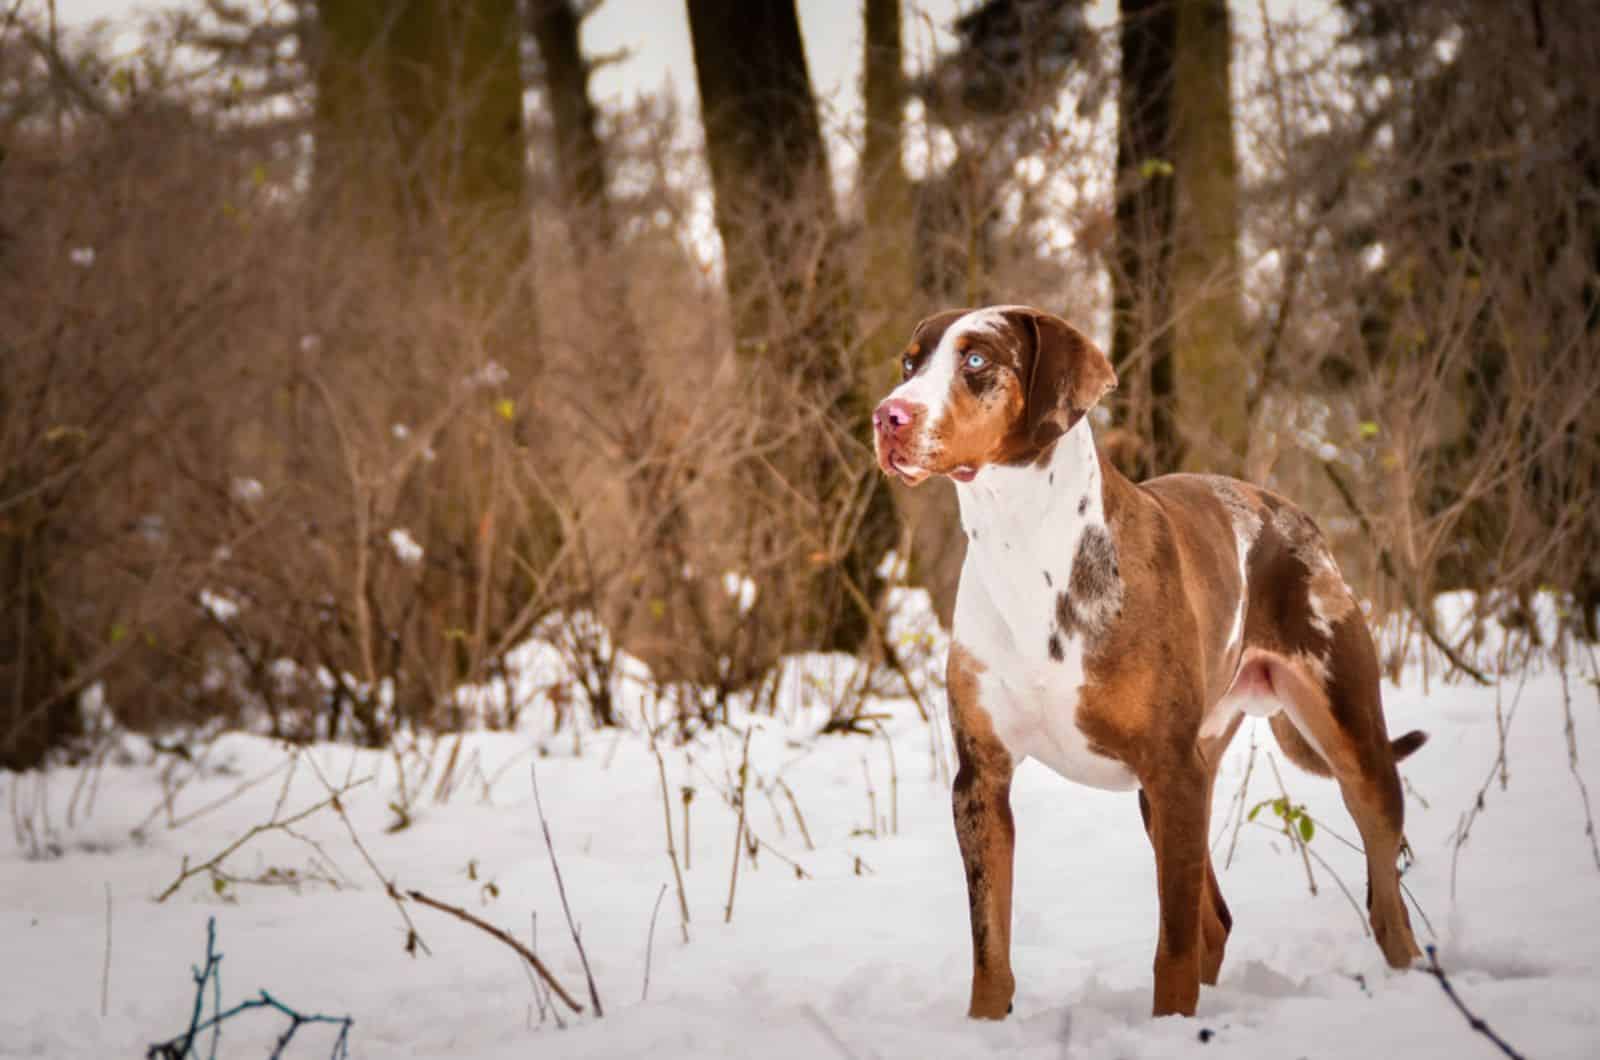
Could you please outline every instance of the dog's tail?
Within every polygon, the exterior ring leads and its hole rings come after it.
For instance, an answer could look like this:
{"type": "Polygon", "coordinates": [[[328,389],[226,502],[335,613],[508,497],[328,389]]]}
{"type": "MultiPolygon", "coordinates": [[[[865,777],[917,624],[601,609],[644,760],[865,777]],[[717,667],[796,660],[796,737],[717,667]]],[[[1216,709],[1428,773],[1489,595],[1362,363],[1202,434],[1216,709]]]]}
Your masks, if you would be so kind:
{"type": "Polygon", "coordinates": [[[1401,761],[1419,749],[1427,742],[1428,734],[1421,730],[1413,730],[1391,741],[1391,746],[1396,762],[1401,761]]]}
{"type": "MultiPolygon", "coordinates": [[[[1269,723],[1275,739],[1288,759],[1305,771],[1321,777],[1332,777],[1332,770],[1317,749],[1311,745],[1293,724],[1285,712],[1280,712],[1272,716],[1269,723]]],[[[1425,731],[1413,730],[1391,741],[1390,745],[1396,763],[1403,760],[1423,746],[1428,738],[1425,731]]]]}

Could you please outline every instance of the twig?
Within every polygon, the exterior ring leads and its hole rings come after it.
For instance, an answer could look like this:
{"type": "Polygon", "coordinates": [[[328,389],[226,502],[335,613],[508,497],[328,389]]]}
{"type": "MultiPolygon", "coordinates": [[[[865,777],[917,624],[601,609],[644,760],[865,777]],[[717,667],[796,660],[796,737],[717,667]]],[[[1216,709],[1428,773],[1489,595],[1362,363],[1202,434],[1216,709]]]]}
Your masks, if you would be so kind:
{"type": "Polygon", "coordinates": [[[174,817],[169,821],[168,828],[173,829],[182,827],[219,808],[230,803],[252,788],[270,779],[282,770],[289,767],[295,758],[291,757],[273,768],[253,778],[240,783],[230,792],[186,814],[174,817]]]}
{"type": "Polygon", "coordinates": [[[174,894],[189,878],[216,870],[225,859],[259,835],[276,830],[283,830],[325,808],[336,805],[341,796],[369,781],[368,777],[332,793],[325,799],[287,818],[270,820],[263,824],[254,825],[213,857],[195,866],[190,866],[187,856],[183,859],[179,876],[155,899],[159,904],[174,894]]]}
{"type": "Polygon", "coordinates": [[[662,884],[653,908],[648,931],[643,980],[641,995],[641,1002],[647,1000],[653,949],[653,937],[658,913],[667,888],[666,884],[662,884]]]}
{"type": "MultiPolygon", "coordinates": [[[[1365,856],[1365,849],[1326,824],[1323,820],[1301,810],[1301,814],[1312,822],[1318,832],[1325,834],[1356,853],[1365,856]]],[[[1398,882],[1402,896],[1408,900],[1421,919],[1428,934],[1432,937],[1437,937],[1437,933],[1425,911],[1406,883],[1402,874],[1398,882]]],[[[1332,867],[1313,850],[1312,854],[1329,872],[1343,889],[1344,885],[1341,877],[1332,867]]],[[[1410,849],[1402,836],[1402,857],[1410,857],[1410,849]]],[[[1364,915],[1362,921],[1365,926],[1366,922],[1364,915]]],[[[1346,889],[1347,897],[1351,893],[1346,889]]]]}
{"type": "Polygon", "coordinates": [[[776,782],[777,786],[783,791],[790,804],[791,808],[808,851],[814,851],[815,847],[795,795],[787,783],[780,777],[776,782]]]}
{"type": "MultiPolygon", "coordinates": [[[[1306,854],[1313,858],[1330,874],[1358,917],[1364,934],[1370,936],[1371,930],[1364,911],[1342,879],[1329,863],[1317,852],[1307,845],[1303,847],[1306,854]]],[[[1282,834],[1280,830],[1263,821],[1252,821],[1251,824],[1275,834],[1282,834]]]]}
{"type": "MultiPolygon", "coordinates": [[[[546,1018],[553,1018],[558,1029],[565,1029],[565,1021],[554,1001],[553,994],[549,986],[533,976],[525,961],[521,964],[534,990],[540,1013],[541,1026],[546,1018]]],[[[529,949],[537,950],[537,910],[530,910],[530,934],[529,949]]]]}
{"type": "MultiPolygon", "coordinates": [[[[1523,667],[1510,709],[1506,712],[1504,725],[1500,733],[1496,756],[1484,781],[1475,795],[1471,808],[1460,816],[1455,834],[1451,865],[1451,898],[1455,899],[1459,855],[1470,835],[1470,830],[1477,816],[1485,807],[1486,794],[1506,762],[1506,749],[1505,738],[1517,714],[1529,672],[1529,667],[1523,667]]],[[[1500,695],[1500,689],[1497,685],[1497,702],[1500,695]]]]}
{"type": "Polygon", "coordinates": [[[1357,501],[1352,490],[1332,461],[1323,461],[1321,465],[1330,481],[1362,527],[1363,532],[1376,547],[1380,566],[1384,573],[1400,590],[1406,604],[1418,621],[1424,633],[1455,667],[1483,686],[1489,686],[1493,683],[1478,670],[1464,660],[1444,639],[1437,629],[1431,611],[1423,607],[1410,583],[1400,577],[1395,564],[1386,546],[1381,544],[1364,510],[1357,501]]]}
{"type": "Polygon", "coordinates": [[[104,884],[105,896],[106,931],[101,984],[100,1009],[101,1018],[105,1019],[108,1011],[109,983],[112,949],[112,896],[109,881],[104,884]]]}
{"type": "Polygon", "coordinates": [[[684,849],[684,871],[689,871],[692,867],[691,815],[690,808],[696,791],[692,786],[684,785],[681,789],[681,794],[683,810],[683,829],[685,838],[684,849]]]}
{"type": "Polygon", "coordinates": [[[865,755],[862,755],[861,761],[869,809],[868,831],[876,839],[879,834],[876,794],[871,778],[869,766],[865,755]]]}
{"type": "Polygon", "coordinates": [[[403,951],[414,957],[419,949],[426,954],[431,954],[405,907],[400,894],[393,882],[385,876],[365,846],[336,793],[316,762],[315,755],[308,753],[303,756],[310,765],[317,778],[332,795],[329,801],[344,826],[353,844],[374,875],[381,883],[400,915],[407,929],[407,936],[403,951]]]}
{"type": "MultiPolygon", "coordinates": [[[[652,750],[657,762],[663,801],[664,815],[666,830],[667,852],[672,866],[677,889],[681,919],[680,923],[684,942],[689,943],[688,925],[690,917],[683,880],[679,867],[670,816],[670,804],[663,760],[658,748],[652,745],[652,750]]],[[[687,808],[689,800],[687,796],[684,803],[686,816],[685,820],[686,840],[687,844],[687,808]]],[[[685,793],[693,789],[685,788],[685,793]]]]}
{"type": "Polygon", "coordinates": [[[1490,1039],[1504,1055],[1515,1060],[1525,1060],[1520,1054],[1489,1027],[1487,1023],[1468,1009],[1455,991],[1445,972],[1438,963],[1436,946],[1429,944],[1425,949],[1430,962],[1423,970],[1434,976],[1439,982],[1446,995],[1467,1021],[1470,1027],[1490,1039]]]}
{"type": "Polygon", "coordinates": [[[504,930],[483,920],[464,909],[435,899],[417,890],[408,890],[405,895],[413,901],[450,915],[481,929],[511,948],[520,955],[573,1012],[580,1013],[584,1010],[557,980],[544,964],[528,947],[504,930]]]}
{"type": "Polygon", "coordinates": [[[797,879],[813,879],[804,867],[750,830],[747,825],[746,831],[747,839],[753,841],[755,845],[764,848],[793,869],[797,879]]]}
{"type": "Polygon", "coordinates": [[[746,798],[749,769],[749,747],[754,725],[746,727],[744,737],[741,763],[739,770],[738,817],[734,842],[729,894],[725,912],[725,923],[731,923],[745,823],[746,798]]]}
{"type": "Polygon", "coordinates": [[[1225,871],[1230,868],[1236,848],[1239,834],[1245,819],[1246,809],[1248,802],[1248,788],[1253,772],[1254,763],[1258,747],[1256,726],[1252,724],[1250,728],[1250,743],[1245,772],[1239,790],[1239,804],[1232,835],[1224,865],[1225,871]]]}
{"type": "Polygon", "coordinates": [[[209,1056],[216,1057],[222,1024],[246,1011],[261,1008],[276,1010],[290,1019],[290,1024],[278,1038],[270,1058],[278,1058],[301,1027],[310,1024],[329,1024],[340,1028],[331,1053],[332,1060],[348,1060],[349,1034],[354,1022],[350,1016],[334,1017],[318,1014],[304,1015],[276,999],[263,988],[256,997],[237,1004],[226,1010],[222,1010],[220,966],[224,955],[215,951],[215,917],[208,918],[205,966],[192,968],[195,993],[188,1029],[173,1038],[149,1046],[146,1053],[147,1060],[199,1060],[194,1043],[202,1031],[212,1030],[209,1056]],[[213,986],[213,1015],[203,1020],[206,985],[213,986]]]}
{"type": "Polygon", "coordinates": [[[890,835],[898,835],[899,830],[898,809],[898,785],[897,770],[892,741],[886,729],[881,721],[875,721],[874,725],[886,746],[890,771],[889,783],[890,805],[890,835]]]}
{"type": "Polygon", "coordinates": [[[1569,681],[1565,659],[1558,660],[1563,693],[1564,731],[1567,747],[1569,769],[1579,790],[1585,817],[1585,827],[1584,832],[1590,843],[1592,856],[1597,868],[1600,868],[1600,846],[1597,842],[1595,825],[1588,790],[1579,769],[1577,740],[1572,709],[1569,681]]]}
{"type": "MultiPolygon", "coordinates": [[[[1315,896],[1318,892],[1309,856],[1308,845],[1294,827],[1286,814],[1284,819],[1285,831],[1289,834],[1291,841],[1301,852],[1311,894],[1315,896]]],[[[1286,809],[1292,805],[1272,754],[1268,751],[1266,758],[1280,789],[1286,809]]]]}
{"type": "Polygon", "coordinates": [[[900,678],[907,692],[923,721],[927,722],[933,719],[914,681],[895,652],[877,613],[853,578],[841,570],[842,583],[871,627],[883,649],[883,657],[900,678]]]}
{"type": "Polygon", "coordinates": [[[560,872],[557,858],[548,824],[544,814],[538,788],[536,762],[530,762],[530,777],[535,803],[543,834],[551,860],[552,867],[564,913],[583,967],[596,1017],[603,1017],[603,1009],[581,939],[581,935],[573,919],[560,872]]]}
{"type": "Polygon", "coordinates": [[[757,790],[762,793],[769,805],[780,839],[787,838],[787,828],[781,816],[781,811],[773,794],[774,784],[766,783],[758,776],[757,781],[757,790]]]}

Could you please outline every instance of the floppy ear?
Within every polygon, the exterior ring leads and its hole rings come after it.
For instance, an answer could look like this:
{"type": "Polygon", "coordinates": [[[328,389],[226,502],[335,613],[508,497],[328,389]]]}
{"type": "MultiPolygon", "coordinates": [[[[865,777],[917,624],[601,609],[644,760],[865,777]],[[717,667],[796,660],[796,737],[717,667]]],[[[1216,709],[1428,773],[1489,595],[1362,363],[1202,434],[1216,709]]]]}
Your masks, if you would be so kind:
{"type": "Polygon", "coordinates": [[[1024,335],[1031,339],[1032,351],[1024,416],[1030,439],[1035,445],[1045,445],[1072,428],[1106,393],[1117,386],[1116,374],[1105,354],[1076,328],[1054,315],[1036,310],[1026,310],[1021,322],[1024,335]]]}

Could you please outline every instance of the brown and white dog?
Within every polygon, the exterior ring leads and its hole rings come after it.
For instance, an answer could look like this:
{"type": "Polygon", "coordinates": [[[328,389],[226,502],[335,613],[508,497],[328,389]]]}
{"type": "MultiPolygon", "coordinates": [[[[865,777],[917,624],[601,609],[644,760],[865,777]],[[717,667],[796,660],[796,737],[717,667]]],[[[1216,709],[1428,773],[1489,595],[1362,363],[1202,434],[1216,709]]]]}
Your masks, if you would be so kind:
{"type": "Polygon", "coordinates": [[[1014,828],[1008,795],[1015,766],[1031,756],[1071,780],[1110,790],[1138,789],[1140,809],[1156,858],[1161,920],[1154,964],[1154,1014],[1194,1014],[1201,982],[1216,983],[1232,921],[1209,858],[1208,825],[1217,764],[1245,714],[1267,718],[1286,755],[1304,769],[1336,779],[1366,847],[1370,922],[1389,965],[1405,968],[1419,954],[1400,894],[1396,862],[1402,843],[1403,801],[1395,762],[1424,743],[1421,731],[1390,742],[1382,712],[1376,654],[1361,612],[1312,520],[1290,502],[1266,490],[1220,476],[1172,474],[1134,485],[1097,452],[1087,413],[1117,381],[1105,354],[1072,326],[1035,308],[1005,306],[944,312],[919,323],[903,358],[904,379],[873,415],[879,464],[912,486],[940,473],[954,479],[969,546],[960,579],[948,665],[950,711],[959,761],[952,806],[968,884],[973,950],[970,1017],[1004,1018],[1016,986],[1010,961],[1014,828]]]}

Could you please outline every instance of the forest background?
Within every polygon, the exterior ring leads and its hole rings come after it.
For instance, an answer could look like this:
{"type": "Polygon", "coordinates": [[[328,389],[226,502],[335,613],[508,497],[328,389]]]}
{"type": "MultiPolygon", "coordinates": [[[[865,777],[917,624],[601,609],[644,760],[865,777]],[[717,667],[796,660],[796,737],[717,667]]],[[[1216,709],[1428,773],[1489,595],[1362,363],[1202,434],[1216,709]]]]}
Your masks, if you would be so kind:
{"type": "MultiPolygon", "coordinates": [[[[782,657],[816,650],[855,652],[923,698],[941,693],[884,633],[891,582],[924,586],[947,619],[963,550],[948,483],[908,492],[876,473],[865,420],[917,318],[948,305],[1031,302],[1079,322],[1108,349],[1122,379],[1096,431],[1131,475],[1195,468],[1242,475],[1300,499],[1318,518],[1383,629],[1391,669],[1426,641],[1470,681],[1594,642],[1600,597],[1595,488],[1600,471],[1600,18],[1581,0],[1347,0],[1318,4],[1164,0],[982,0],[935,15],[898,0],[806,6],[860,49],[861,92],[818,93],[795,0],[650,5],[627,48],[650,49],[650,20],[674,19],[694,61],[694,101],[663,84],[602,97],[597,74],[629,60],[585,46],[585,21],[643,7],[558,0],[208,0],[146,15],[135,31],[70,25],[48,0],[11,0],[0,34],[0,768],[92,753],[81,702],[92,691],[126,728],[171,735],[247,726],[288,740],[342,739],[380,748],[401,733],[515,727],[520,701],[469,716],[452,690],[504,678],[508,652],[534,635],[560,647],[575,677],[540,703],[614,726],[619,668],[640,659],[682,734],[724,722],[733,698],[771,704],[782,657]],[[1476,617],[1523,631],[1490,665],[1467,659],[1481,623],[1440,628],[1434,597],[1471,589],[1476,617]],[[1560,614],[1553,635],[1529,619],[1541,591],[1560,614]]],[[[866,684],[832,705],[830,731],[870,729],[866,684]]]]}

